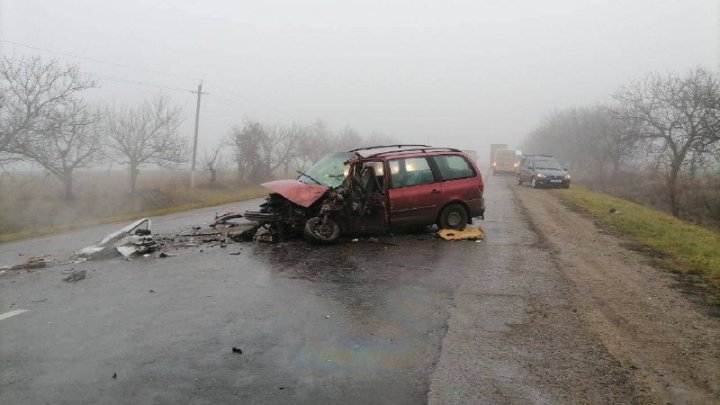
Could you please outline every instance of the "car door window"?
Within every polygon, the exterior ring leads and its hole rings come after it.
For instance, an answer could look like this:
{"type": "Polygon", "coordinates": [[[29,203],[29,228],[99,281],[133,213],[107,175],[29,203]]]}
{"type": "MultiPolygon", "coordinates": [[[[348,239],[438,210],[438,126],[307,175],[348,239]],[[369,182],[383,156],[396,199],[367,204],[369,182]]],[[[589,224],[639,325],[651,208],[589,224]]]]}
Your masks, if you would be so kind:
{"type": "Polygon", "coordinates": [[[410,158],[390,160],[389,163],[392,187],[397,188],[431,183],[435,182],[433,174],[428,162],[423,156],[419,158],[410,158]]]}
{"type": "Polygon", "coordinates": [[[434,161],[438,167],[443,181],[453,180],[474,177],[475,173],[473,169],[469,164],[466,159],[458,155],[442,155],[433,157],[434,161]]]}

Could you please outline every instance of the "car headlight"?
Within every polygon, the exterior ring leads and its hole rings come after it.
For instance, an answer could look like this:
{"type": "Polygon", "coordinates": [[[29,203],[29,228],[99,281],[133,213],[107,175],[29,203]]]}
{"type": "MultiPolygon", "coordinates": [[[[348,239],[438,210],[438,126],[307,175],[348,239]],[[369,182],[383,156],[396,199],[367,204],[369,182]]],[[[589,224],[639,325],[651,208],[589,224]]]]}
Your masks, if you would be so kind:
{"type": "Polygon", "coordinates": [[[571,177],[570,174],[567,174],[563,177],[568,180],[572,178],[571,177]]]}
{"type": "Polygon", "coordinates": [[[544,178],[547,176],[543,175],[545,174],[539,173],[535,176],[538,178],[544,178]]]}

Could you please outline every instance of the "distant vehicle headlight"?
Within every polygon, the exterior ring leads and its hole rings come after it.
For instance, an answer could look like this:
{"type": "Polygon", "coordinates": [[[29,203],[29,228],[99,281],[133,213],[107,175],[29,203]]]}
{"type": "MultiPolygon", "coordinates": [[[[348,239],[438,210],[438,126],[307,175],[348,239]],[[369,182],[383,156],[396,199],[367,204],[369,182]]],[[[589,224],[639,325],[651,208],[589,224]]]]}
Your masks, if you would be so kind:
{"type": "Polygon", "coordinates": [[[564,178],[570,180],[568,179],[572,179],[571,178],[570,174],[566,174],[564,177],[564,178]]]}
{"type": "Polygon", "coordinates": [[[543,175],[545,174],[539,173],[535,176],[538,178],[544,178],[547,176],[543,175]]]}

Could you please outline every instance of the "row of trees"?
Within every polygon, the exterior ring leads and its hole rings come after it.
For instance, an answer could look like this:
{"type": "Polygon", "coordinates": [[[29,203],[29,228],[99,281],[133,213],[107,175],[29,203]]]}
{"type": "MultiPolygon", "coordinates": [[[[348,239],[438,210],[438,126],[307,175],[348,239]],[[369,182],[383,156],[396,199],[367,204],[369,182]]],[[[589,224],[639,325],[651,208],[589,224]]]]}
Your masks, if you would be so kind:
{"type": "Polygon", "coordinates": [[[372,145],[386,145],[396,143],[391,137],[375,133],[365,138],[354,130],[347,128],[338,133],[331,132],[321,119],[308,126],[296,124],[289,126],[269,126],[257,121],[247,120],[243,126],[234,127],[223,143],[231,149],[240,179],[252,182],[264,181],[272,177],[275,172],[281,170],[285,177],[290,176],[290,169],[303,169],[328,153],[372,145]]]}
{"type": "Polygon", "coordinates": [[[591,174],[600,179],[602,186],[608,181],[607,174],[613,174],[612,179],[617,179],[623,163],[664,173],[666,194],[671,213],[678,217],[680,213],[678,194],[678,179],[685,173],[694,173],[700,170],[717,170],[720,159],[720,75],[701,68],[696,68],[684,74],[652,74],[621,87],[613,94],[614,104],[574,108],[552,113],[526,138],[523,147],[526,152],[552,154],[572,166],[574,171],[591,174]]]}
{"type": "Polygon", "coordinates": [[[0,58],[0,163],[23,161],[36,163],[63,182],[65,199],[73,200],[73,177],[76,170],[93,166],[105,161],[112,161],[129,166],[129,191],[135,192],[138,169],[143,164],[173,165],[186,161],[187,143],[178,130],[182,122],[182,110],[171,104],[168,98],[161,96],[133,108],[93,107],[84,100],[83,95],[96,87],[96,82],[80,72],[76,65],[64,66],[55,61],[44,61],[38,57],[26,58],[0,58]]]}
{"type": "MultiPolygon", "coordinates": [[[[111,162],[128,166],[129,192],[135,193],[140,167],[144,165],[175,166],[187,161],[189,154],[188,142],[180,130],[183,119],[183,110],[163,95],[133,107],[96,107],[86,102],[84,96],[98,86],[91,77],[81,74],[76,65],[65,66],[55,61],[44,61],[38,57],[26,58],[0,58],[0,164],[20,161],[36,163],[63,182],[65,199],[73,200],[73,178],[77,170],[111,162]]],[[[236,164],[238,177],[241,181],[256,182],[266,180],[282,169],[287,177],[291,169],[302,169],[331,151],[346,150],[369,143],[377,144],[392,143],[391,139],[378,134],[365,138],[350,128],[338,133],[331,132],[323,121],[318,120],[311,125],[269,126],[258,121],[248,120],[241,126],[234,127],[226,138],[213,151],[207,151],[199,160],[208,172],[213,183],[228,160],[223,152],[229,149],[236,164]]]]}

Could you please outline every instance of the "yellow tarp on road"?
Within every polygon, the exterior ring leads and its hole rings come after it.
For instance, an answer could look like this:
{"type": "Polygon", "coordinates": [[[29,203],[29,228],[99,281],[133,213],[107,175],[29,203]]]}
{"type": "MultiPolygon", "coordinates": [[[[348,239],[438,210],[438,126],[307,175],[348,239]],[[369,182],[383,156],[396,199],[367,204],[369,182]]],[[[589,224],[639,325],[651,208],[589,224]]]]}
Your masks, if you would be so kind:
{"type": "Polygon", "coordinates": [[[458,240],[479,240],[483,239],[485,235],[484,231],[480,228],[472,228],[468,227],[461,231],[452,229],[442,229],[437,232],[437,235],[442,238],[449,241],[458,240]]]}

